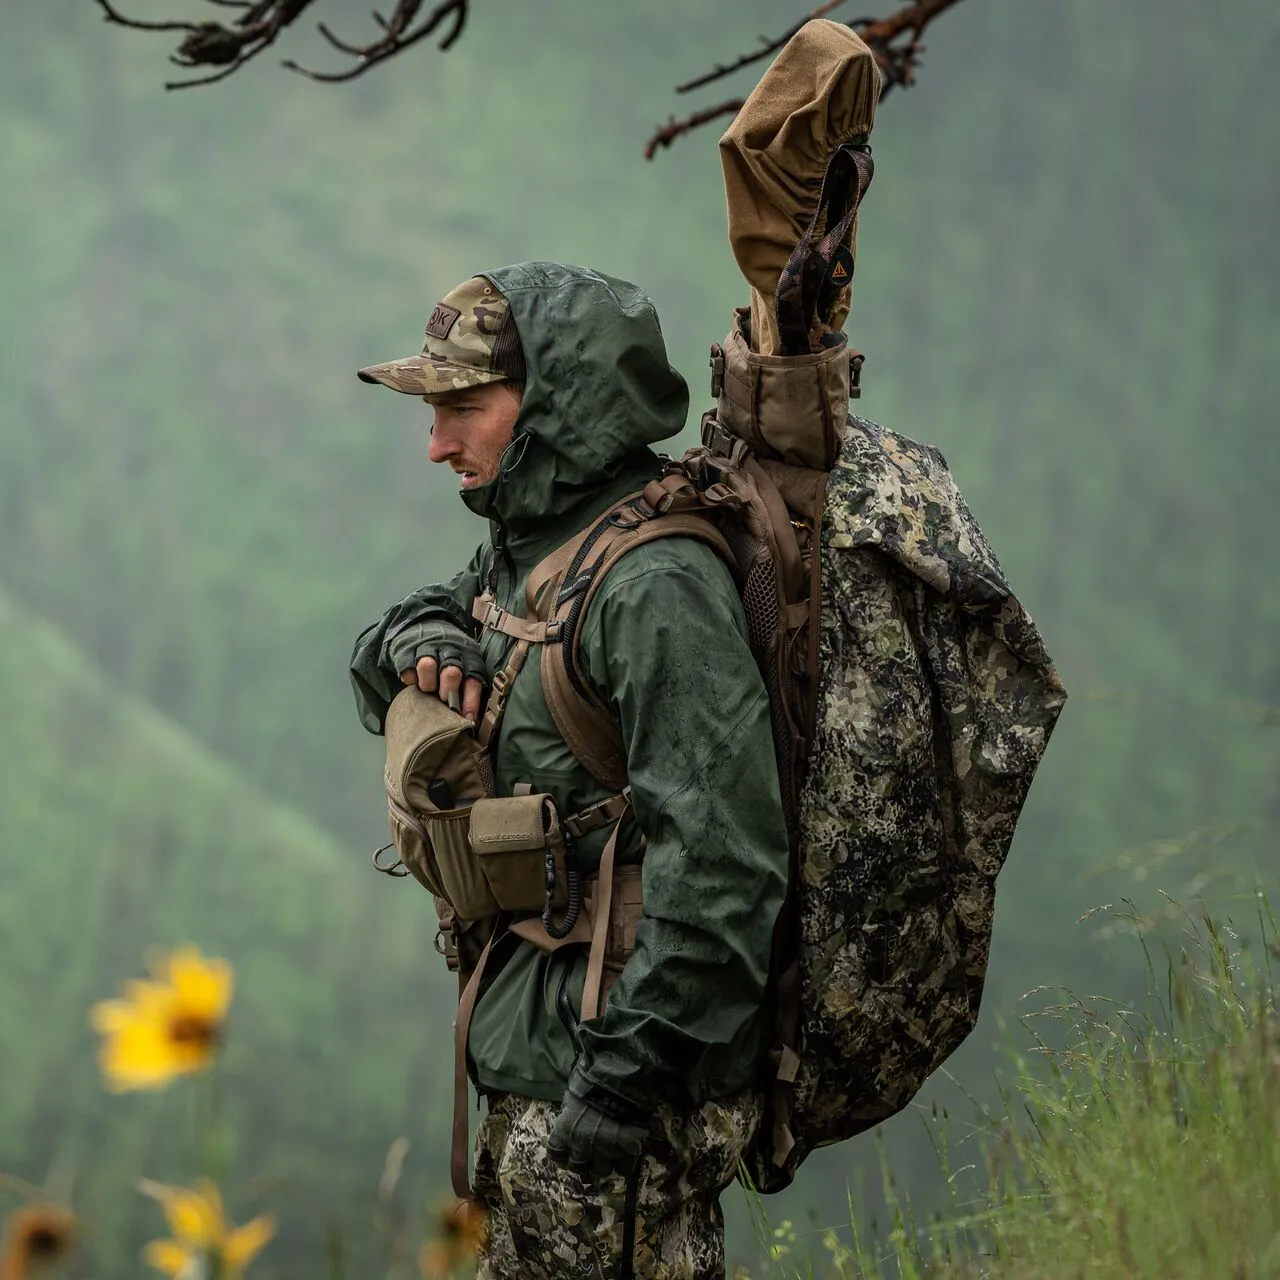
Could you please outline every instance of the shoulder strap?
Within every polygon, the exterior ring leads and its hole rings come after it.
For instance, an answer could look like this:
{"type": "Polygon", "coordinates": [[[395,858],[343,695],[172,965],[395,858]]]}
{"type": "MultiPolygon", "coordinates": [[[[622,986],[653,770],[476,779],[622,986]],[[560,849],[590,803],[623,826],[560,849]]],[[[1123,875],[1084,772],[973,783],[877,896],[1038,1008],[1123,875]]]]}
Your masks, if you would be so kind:
{"type": "Polygon", "coordinates": [[[676,536],[692,537],[710,546],[731,566],[735,563],[728,544],[708,513],[702,515],[697,493],[686,479],[687,492],[670,477],[619,503],[590,530],[560,575],[543,576],[540,600],[533,601],[534,576],[530,580],[530,607],[540,619],[560,623],[556,642],[543,644],[540,670],[545,701],[561,735],[574,754],[595,780],[612,792],[622,791],[627,782],[625,746],[613,710],[593,693],[582,671],[581,625],[613,565],[631,549],[660,538],[676,536]],[[672,501],[662,511],[658,506],[671,494],[677,494],[680,502],[672,501]]]}

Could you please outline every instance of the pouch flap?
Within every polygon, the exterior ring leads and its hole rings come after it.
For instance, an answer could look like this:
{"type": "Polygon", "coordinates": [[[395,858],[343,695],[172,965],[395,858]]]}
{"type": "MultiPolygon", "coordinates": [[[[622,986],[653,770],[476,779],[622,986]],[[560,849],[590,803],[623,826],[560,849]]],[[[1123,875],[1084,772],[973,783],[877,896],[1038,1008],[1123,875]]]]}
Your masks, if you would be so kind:
{"type": "Polygon", "coordinates": [[[544,814],[545,802],[551,798],[543,793],[534,795],[479,799],[471,808],[470,837],[472,848],[479,857],[486,854],[544,850],[547,845],[547,830],[544,814]]]}
{"type": "Polygon", "coordinates": [[[426,813],[440,808],[429,797],[427,786],[438,777],[444,780],[458,803],[475,798],[484,791],[476,770],[476,747],[473,723],[448,707],[439,697],[409,685],[391,703],[385,722],[386,760],[384,780],[389,796],[406,808],[426,813]]]}

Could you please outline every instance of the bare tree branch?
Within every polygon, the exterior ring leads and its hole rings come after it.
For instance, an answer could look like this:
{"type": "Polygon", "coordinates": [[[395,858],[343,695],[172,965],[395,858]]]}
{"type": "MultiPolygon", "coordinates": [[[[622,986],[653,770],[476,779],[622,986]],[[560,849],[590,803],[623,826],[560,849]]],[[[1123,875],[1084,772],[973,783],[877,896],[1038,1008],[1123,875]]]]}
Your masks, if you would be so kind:
{"type": "Polygon", "coordinates": [[[855,28],[874,53],[884,78],[882,96],[897,84],[906,89],[915,83],[919,55],[925,51],[919,39],[930,22],[961,0],[919,0],[888,18],[859,24],[855,28]],[[895,47],[893,43],[909,30],[912,36],[905,44],[895,47]]]}
{"type": "Polygon", "coordinates": [[[169,22],[153,22],[126,18],[117,11],[108,0],[95,0],[104,12],[104,21],[134,29],[154,31],[172,31],[176,30],[191,31],[195,29],[196,24],[181,21],[169,22]]]}
{"type": "Polygon", "coordinates": [[[389,22],[375,11],[373,17],[385,33],[382,39],[365,46],[355,46],[339,39],[322,23],[318,30],[335,48],[358,59],[356,65],[344,72],[320,73],[305,68],[292,61],[285,61],[282,65],[317,82],[339,83],[351,80],[431,35],[451,16],[454,22],[437,47],[446,52],[462,34],[468,17],[469,0],[444,0],[415,31],[409,29],[421,6],[423,0],[400,0],[389,22]]]}
{"type": "Polygon", "coordinates": [[[188,68],[211,66],[223,69],[212,75],[167,83],[166,89],[182,89],[212,83],[224,79],[272,44],[284,28],[291,25],[315,0],[256,0],[246,3],[241,0],[207,0],[216,6],[238,8],[241,12],[232,25],[215,22],[155,22],[124,17],[109,0],[96,0],[108,22],[135,29],[154,31],[183,31],[187,33],[171,59],[176,65],[188,68]]]}
{"type": "Polygon", "coordinates": [[[732,74],[746,66],[763,59],[779,49],[809,21],[824,16],[846,0],[829,0],[794,24],[781,36],[771,39],[763,35],[759,37],[762,47],[752,53],[744,54],[728,65],[717,64],[712,71],[677,86],[675,91],[681,94],[689,92],[732,74]]]}
{"type": "Polygon", "coordinates": [[[678,120],[674,116],[649,139],[644,151],[645,159],[651,160],[658,149],[668,147],[679,137],[713,120],[725,115],[736,115],[743,105],[744,99],[739,98],[730,100],[678,120]]]}

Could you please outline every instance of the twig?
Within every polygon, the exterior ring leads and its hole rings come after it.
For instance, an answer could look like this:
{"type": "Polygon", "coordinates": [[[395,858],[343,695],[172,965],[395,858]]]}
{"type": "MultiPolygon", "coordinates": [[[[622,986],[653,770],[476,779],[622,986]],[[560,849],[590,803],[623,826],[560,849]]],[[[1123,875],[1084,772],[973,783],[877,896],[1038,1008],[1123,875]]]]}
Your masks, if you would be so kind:
{"type": "Polygon", "coordinates": [[[670,118],[668,124],[655,132],[646,145],[644,154],[647,160],[651,160],[658,149],[668,147],[679,137],[721,116],[728,115],[736,115],[743,105],[744,100],[742,98],[730,100],[678,120],[674,117],[670,118]]]}
{"type": "Polygon", "coordinates": [[[196,29],[196,24],[181,21],[167,22],[154,22],[127,18],[121,14],[106,0],[95,0],[103,11],[107,22],[133,29],[156,31],[192,31],[196,29]]]}
{"type": "Polygon", "coordinates": [[[213,66],[221,69],[210,75],[165,84],[167,89],[183,89],[217,82],[229,76],[273,43],[283,29],[291,24],[312,4],[314,0],[208,0],[212,5],[240,10],[232,26],[217,22],[154,22],[126,17],[108,0],[96,0],[108,22],[134,29],[153,31],[183,31],[185,36],[170,60],[179,66],[190,68],[213,66]]]}
{"type": "MultiPolygon", "coordinates": [[[[689,92],[732,74],[744,67],[762,59],[779,49],[809,21],[823,16],[845,2],[845,0],[829,0],[797,22],[782,35],[773,39],[763,36],[759,37],[763,47],[754,52],[742,55],[730,64],[717,64],[712,71],[677,86],[675,91],[680,94],[689,92]]],[[[871,21],[869,18],[857,21],[871,21]]]]}
{"type": "Polygon", "coordinates": [[[303,67],[290,59],[281,63],[284,67],[320,83],[342,83],[356,78],[374,67],[433,34],[446,19],[453,17],[453,25],[440,41],[438,48],[446,52],[462,34],[468,18],[469,0],[443,0],[418,29],[407,31],[423,0],[400,0],[389,23],[375,12],[373,16],[386,33],[383,39],[366,46],[356,46],[340,40],[324,25],[319,28],[322,35],[336,48],[358,59],[357,63],[345,72],[319,73],[303,67]]]}
{"type": "MultiPolygon", "coordinates": [[[[166,81],[165,88],[170,91],[190,88],[215,83],[229,76],[272,44],[275,38],[274,34],[266,38],[255,48],[245,53],[220,71],[204,77],[182,81],[166,81]]],[[[184,63],[178,62],[178,65],[192,66],[197,64],[192,62],[184,63]]],[[[178,59],[170,59],[176,63],[178,59]]]]}
{"type": "Polygon", "coordinates": [[[888,18],[857,26],[858,33],[871,49],[884,78],[882,97],[896,84],[906,88],[915,83],[919,55],[925,51],[920,38],[928,24],[961,0],[919,0],[888,18]],[[892,43],[907,31],[911,31],[911,39],[904,45],[894,48],[892,43]]]}
{"type": "Polygon", "coordinates": [[[928,24],[961,0],[919,0],[888,18],[875,21],[862,20],[858,25],[858,34],[869,44],[874,41],[884,43],[890,42],[908,29],[912,28],[917,39],[928,24]]]}

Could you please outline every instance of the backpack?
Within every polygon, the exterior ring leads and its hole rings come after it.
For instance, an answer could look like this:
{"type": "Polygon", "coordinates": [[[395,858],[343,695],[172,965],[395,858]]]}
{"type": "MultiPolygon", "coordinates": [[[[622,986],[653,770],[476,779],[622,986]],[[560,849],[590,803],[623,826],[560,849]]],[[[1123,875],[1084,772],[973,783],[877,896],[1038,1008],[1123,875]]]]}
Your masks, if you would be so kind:
{"type": "Polygon", "coordinates": [[[619,727],[582,675],[579,624],[613,566],[630,548],[658,537],[694,536],[713,545],[734,573],[746,612],[751,646],[767,688],[790,848],[789,891],[775,931],[770,1000],[773,1031],[767,1116],[744,1168],[756,1189],[769,1193],[787,1187],[809,1150],[854,1136],[901,1110],[975,1026],[991,938],[995,879],[1007,855],[1018,815],[1067,694],[1033,623],[1014,596],[938,451],[847,413],[862,358],[838,335],[820,352],[794,357],[759,355],[749,348],[750,313],[743,309],[724,343],[712,348],[714,409],[703,416],[701,447],[664,462],[663,477],[620,502],[534,570],[528,622],[539,628],[542,689],[559,730],[584,767],[611,791],[624,791],[626,763],[619,727]]]}

